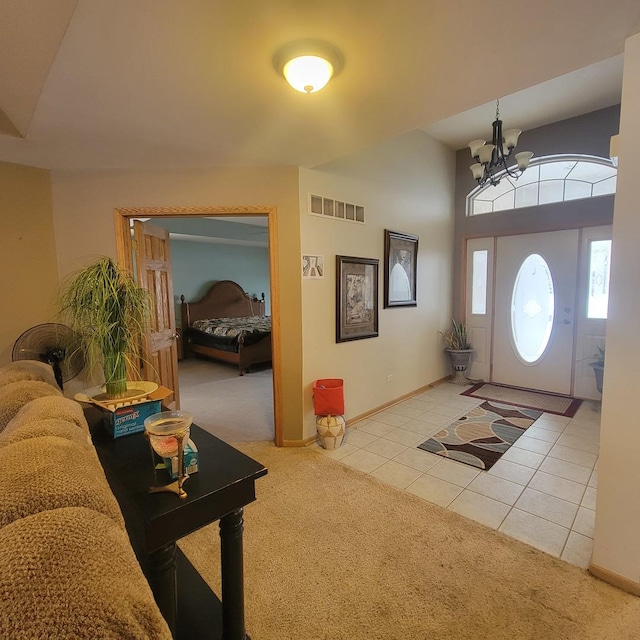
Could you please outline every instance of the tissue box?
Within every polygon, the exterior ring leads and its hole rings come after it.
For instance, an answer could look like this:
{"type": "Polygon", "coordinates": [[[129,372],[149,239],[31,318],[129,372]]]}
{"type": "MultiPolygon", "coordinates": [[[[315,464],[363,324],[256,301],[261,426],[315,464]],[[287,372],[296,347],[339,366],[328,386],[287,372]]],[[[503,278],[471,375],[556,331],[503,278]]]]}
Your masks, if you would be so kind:
{"type": "Polygon", "coordinates": [[[112,437],[115,438],[144,431],[144,421],[147,417],[162,411],[162,402],[174,392],[162,386],[149,395],[145,401],[137,401],[121,406],[114,406],[113,401],[109,405],[105,402],[94,402],[103,410],[103,424],[112,437]]]}
{"type": "Polygon", "coordinates": [[[119,408],[113,411],[103,410],[103,419],[104,425],[108,432],[115,438],[139,432],[144,431],[144,421],[148,416],[161,412],[161,401],[157,400],[130,405],[119,408]]]}
{"type": "MultiPolygon", "coordinates": [[[[184,457],[186,474],[191,475],[198,471],[198,465],[199,457],[198,450],[194,442],[190,438],[185,446],[184,457]]],[[[177,479],[178,475],[178,457],[177,455],[170,458],[163,458],[164,466],[172,479],[177,479]]]]}

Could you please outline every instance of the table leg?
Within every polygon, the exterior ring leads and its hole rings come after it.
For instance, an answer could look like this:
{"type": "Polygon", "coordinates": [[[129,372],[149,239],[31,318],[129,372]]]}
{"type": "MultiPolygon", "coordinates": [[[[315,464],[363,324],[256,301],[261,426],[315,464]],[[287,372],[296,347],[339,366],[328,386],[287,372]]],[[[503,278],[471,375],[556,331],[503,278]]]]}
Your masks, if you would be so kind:
{"type": "Polygon", "coordinates": [[[244,595],[243,572],[243,508],[239,508],[222,517],[220,521],[222,592],[222,611],[223,621],[222,640],[243,640],[247,639],[244,623],[244,595]]]}
{"type": "Polygon", "coordinates": [[[176,638],[177,610],[177,582],[176,559],[176,546],[175,542],[167,545],[148,555],[149,563],[149,582],[157,604],[171,631],[172,637],[176,638]]]}

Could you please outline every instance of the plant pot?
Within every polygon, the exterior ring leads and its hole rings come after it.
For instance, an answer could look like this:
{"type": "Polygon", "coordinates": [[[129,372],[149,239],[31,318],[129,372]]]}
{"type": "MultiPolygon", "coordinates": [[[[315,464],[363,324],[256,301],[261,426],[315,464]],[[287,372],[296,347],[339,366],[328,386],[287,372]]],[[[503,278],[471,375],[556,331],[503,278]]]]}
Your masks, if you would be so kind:
{"type": "Polygon", "coordinates": [[[596,363],[589,363],[594,372],[595,376],[596,385],[598,392],[602,393],[603,384],[603,380],[604,366],[596,363]]]}
{"type": "Polygon", "coordinates": [[[340,415],[327,415],[323,416],[317,416],[316,421],[316,426],[321,445],[328,450],[336,449],[341,445],[345,432],[345,423],[344,418],[340,415]]]}
{"type": "Polygon", "coordinates": [[[451,381],[455,384],[465,385],[469,383],[465,374],[470,362],[474,349],[460,350],[446,349],[447,353],[449,354],[453,371],[453,376],[451,381]]]}

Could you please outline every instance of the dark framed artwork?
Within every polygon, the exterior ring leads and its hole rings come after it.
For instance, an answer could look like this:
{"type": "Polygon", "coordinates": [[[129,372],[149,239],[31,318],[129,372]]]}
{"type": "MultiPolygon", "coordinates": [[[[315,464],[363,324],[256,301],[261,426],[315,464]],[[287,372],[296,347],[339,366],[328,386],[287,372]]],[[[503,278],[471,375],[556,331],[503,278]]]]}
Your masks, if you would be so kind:
{"type": "Polygon", "coordinates": [[[342,256],[337,256],[336,271],[337,276],[336,289],[336,343],[374,337],[378,336],[378,278],[379,260],[366,258],[342,256]]]}
{"type": "Polygon", "coordinates": [[[417,270],[418,236],[385,230],[384,271],[384,307],[411,306],[417,306],[417,270]]]}

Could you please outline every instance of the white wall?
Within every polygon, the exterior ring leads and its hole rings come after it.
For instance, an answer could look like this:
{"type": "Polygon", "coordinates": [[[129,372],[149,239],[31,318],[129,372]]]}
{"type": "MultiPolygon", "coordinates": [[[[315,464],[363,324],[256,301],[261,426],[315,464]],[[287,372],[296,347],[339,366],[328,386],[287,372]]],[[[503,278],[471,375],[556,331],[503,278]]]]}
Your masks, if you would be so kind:
{"type": "Polygon", "coordinates": [[[640,485],[640,426],[634,415],[637,392],[637,371],[640,360],[640,341],[637,328],[640,315],[640,293],[638,289],[638,275],[640,271],[640,253],[637,248],[640,237],[640,216],[638,212],[638,179],[640,175],[640,158],[636,152],[640,143],[640,122],[637,116],[640,110],[640,33],[627,40],[625,50],[620,136],[619,165],[614,213],[611,282],[606,344],[606,365],[603,392],[596,518],[592,567],[603,569],[610,574],[622,577],[640,587],[640,501],[637,496],[640,485]]]}
{"type": "Polygon", "coordinates": [[[448,375],[438,334],[450,321],[454,181],[455,175],[455,153],[422,132],[412,132],[314,170],[300,170],[301,252],[324,256],[326,270],[324,280],[303,280],[303,321],[305,409],[305,438],[315,434],[312,398],[312,381],[324,377],[344,378],[345,382],[345,414],[347,419],[360,415],[448,375]],[[379,336],[337,344],[335,338],[336,254],[379,259],[379,336]],[[419,235],[417,287],[418,307],[383,308],[384,229],[419,235]],[[365,206],[366,225],[308,215],[308,197],[309,193],[365,206]]]}

